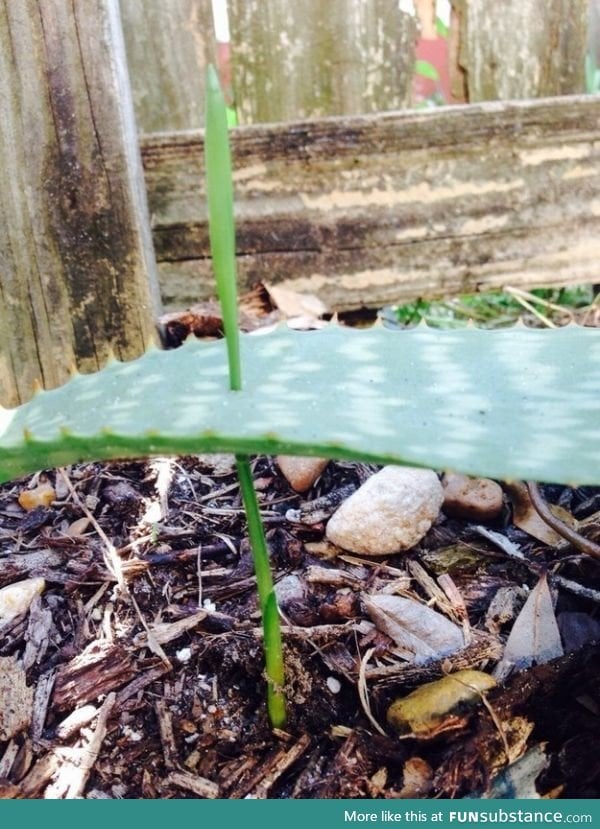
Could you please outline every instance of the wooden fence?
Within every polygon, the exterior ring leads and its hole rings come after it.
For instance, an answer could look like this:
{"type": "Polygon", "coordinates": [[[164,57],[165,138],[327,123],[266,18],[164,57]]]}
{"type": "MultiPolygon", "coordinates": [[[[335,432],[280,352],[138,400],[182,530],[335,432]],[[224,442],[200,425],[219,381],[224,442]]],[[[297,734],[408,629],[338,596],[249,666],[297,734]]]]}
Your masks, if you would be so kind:
{"type": "MultiPolygon", "coordinates": [[[[246,128],[233,131],[237,223],[238,271],[243,288],[260,279],[317,294],[334,310],[374,306],[415,298],[510,285],[536,285],[597,280],[600,248],[600,98],[570,97],[534,102],[489,103],[422,113],[407,112],[246,128]]],[[[163,299],[168,307],[181,307],[213,293],[204,195],[201,133],[144,137],[142,148],[163,299]]]]}
{"type": "MultiPolygon", "coordinates": [[[[598,142],[600,102],[582,97],[478,105],[427,112],[383,112],[408,102],[416,20],[398,9],[397,0],[334,0],[326,5],[313,0],[230,0],[238,110],[246,125],[233,131],[240,273],[244,286],[260,278],[319,293],[336,309],[379,304],[412,297],[515,283],[537,284],[595,279],[600,213],[598,142]],[[340,117],[267,125],[248,122],[334,114],[340,117]]],[[[5,93],[0,103],[0,211],[0,402],[11,405],[28,397],[36,380],[49,387],[64,381],[73,362],[85,371],[99,367],[111,350],[125,360],[139,353],[149,340],[159,307],[157,271],[164,305],[178,308],[212,294],[202,177],[202,69],[215,52],[208,0],[120,0],[85,0],[71,5],[59,0],[0,0],[0,65],[5,93]]],[[[586,0],[548,0],[541,15],[536,0],[489,4],[479,0],[455,0],[450,46],[454,87],[469,100],[582,92],[586,0]]],[[[419,0],[421,15],[432,2],[419,0]]]]}

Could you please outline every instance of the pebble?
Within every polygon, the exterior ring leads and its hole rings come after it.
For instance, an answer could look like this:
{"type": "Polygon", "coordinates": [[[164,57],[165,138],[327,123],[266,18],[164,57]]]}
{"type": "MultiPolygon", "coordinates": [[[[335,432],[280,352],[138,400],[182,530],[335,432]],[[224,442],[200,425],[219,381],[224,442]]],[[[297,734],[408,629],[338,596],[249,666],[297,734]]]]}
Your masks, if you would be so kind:
{"type": "Polygon", "coordinates": [[[483,478],[471,478],[467,476],[455,473],[447,473],[443,478],[444,496],[443,511],[450,517],[479,522],[486,522],[495,520],[501,513],[503,506],[503,492],[499,484],[492,480],[483,478]]]}
{"type": "Polygon", "coordinates": [[[495,687],[497,683],[492,676],[477,670],[462,670],[421,686],[408,695],[393,702],[387,713],[387,721],[393,728],[401,733],[412,733],[414,736],[428,738],[443,730],[444,719],[460,706],[477,704],[481,699],[481,694],[495,687]]]}
{"type": "Polygon", "coordinates": [[[326,681],[327,686],[331,693],[338,694],[341,690],[341,684],[339,680],[335,677],[329,676],[326,681]]]}
{"type": "Polygon", "coordinates": [[[0,591],[0,622],[7,622],[20,615],[27,613],[35,597],[42,594],[45,589],[46,584],[44,579],[40,577],[33,577],[12,584],[4,587],[0,591]]]}
{"type": "Polygon", "coordinates": [[[275,584],[274,589],[278,604],[284,611],[291,602],[303,601],[306,596],[306,589],[305,582],[296,575],[292,574],[288,574],[282,578],[275,584]]]}
{"type": "Polygon", "coordinates": [[[341,505],[328,522],[326,534],[329,541],[349,551],[369,556],[384,556],[412,548],[424,537],[438,516],[443,500],[443,489],[436,474],[432,470],[395,466],[387,466],[372,476],[341,505]]]}
{"type": "Polygon", "coordinates": [[[311,457],[289,456],[279,455],[277,459],[278,466],[292,488],[297,492],[305,492],[311,487],[324,470],[328,463],[327,459],[311,457]]]}

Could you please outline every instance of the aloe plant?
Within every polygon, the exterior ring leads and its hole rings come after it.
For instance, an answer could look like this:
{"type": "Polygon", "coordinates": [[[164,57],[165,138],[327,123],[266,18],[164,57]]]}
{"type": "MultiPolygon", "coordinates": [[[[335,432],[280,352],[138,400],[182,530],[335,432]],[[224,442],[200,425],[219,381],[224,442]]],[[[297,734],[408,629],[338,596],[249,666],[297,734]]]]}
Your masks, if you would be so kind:
{"type": "MultiPolygon", "coordinates": [[[[558,330],[505,329],[497,331],[470,329],[442,331],[419,327],[410,331],[392,331],[381,328],[359,331],[333,325],[316,332],[294,332],[284,326],[265,336],[241,335],[239,344],[245,372],[243,389],[231,389],[227,364],[236,359],[230,333],[227,342],[189,342],[175,351],[152,350],[128,364],[113,361],[95,375],[76,375],[61,388],[42,392],[15,410],[0,409],[0,482],[37,470],[90,460],[206,452],[235,452],[250,522],[257,523],[256,504],[247,461],[248,454],[294,454],[425,466],[502,479],[526,479],[577,484],[600,484],[600,332],[573,326],[558,330]]],[[[277,614],[267,563],[261,609],[269,631],[277,614]]],[[[271,698],[280,691],[281,678],[271,678],[271,698]]],[[[276,647],[266,634],[266,646],[276,647]]]]}
{"type": "Polygon", "coordinates": [[[240,343],[245,372],[244,390],[229,390],[226,343],[190,341],[175,351],[149,350],[144,356],[127,363],[113,361],[97,374],[77,375],[59,389],[41,392],[18,409],[0,409],[0,482],[37,470],[87,460],[205,452],[232,452],[238,454],[295,454],[425,466],[506,480],[523,479],[585,485],[600,484],[600,331],[571,325],[558,330],[515,328],[490,331],[477,329],[435,330],[422,326],[402,332],[379,328],[355,330],[333,325],[316,332],[296,332],[284,326],[261,336],[242,334],[240,343]]]}

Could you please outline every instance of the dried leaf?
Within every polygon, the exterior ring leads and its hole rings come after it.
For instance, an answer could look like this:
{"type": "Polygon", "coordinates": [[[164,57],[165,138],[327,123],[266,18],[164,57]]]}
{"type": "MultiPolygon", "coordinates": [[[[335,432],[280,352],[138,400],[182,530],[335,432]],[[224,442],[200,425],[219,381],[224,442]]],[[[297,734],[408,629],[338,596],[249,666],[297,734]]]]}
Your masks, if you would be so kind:
{"type": "Polygon", "coordinates": [[[497,777],[491,783],[487,792],[482,795],[482,799],[539,799],[540,795],[537,790],[535,782],[539,775],[550,765],[550,760],[546,755],[544,745],[540,744],[533,748],[519,760],[509,766],[497,777]]]}
{"type": "Polygon", "coordinates": [[[523,669],[535,664],[542,664],[563,655],[563,650],[550,592],[546,576],[543,576],[532,591],[514,624],[506,644],[503,658],[494,671],[494,676],[501,681],[514,669],[523,669]]]}
{"type": "MultiPolygon", "coordinates": [[[[508,483],[505,487],[510,497],[513,509],[513,521],[514,525],[538,540],[551,546],[556,546],[563,538],[545,522],[534,507],[532,503],[526,487],[522,482],[508,483]]],[[[554,504],[548,504],[549,508],[554,515],[569,526],[574,527],[575,521],[572,515],[566,510],[554,504]]]]}
{"type": "Polygon", "coordinates": [[[80,518],[73,521],[65,531],[64,534],[69,537],[77,537],[82,535],[87,530],[90,525],[91,521],[86,515],[80,518]]]}
{"type": "Polygon", "coordinates": [[[265,286],[273,303],[285,317],[289,318],[300,317],[307,317],[315,321],[327,312],[327,308],[324,304],[317,296],[310,294],[303,294],[287,288],[265,284],[265,286]]]}
{"type": "Polygon", "coordinates": [[[422,664],[430,660],[444,657],[464,647],[464,641],[461,629],[447,618],[429,607],[413,600],[393,595],[382,595],[368,596],[363,594],[362,599],[371,618],[379,629],[388,635],[398,646],[403,651],[402,656],[418,664],[422,664]]]}
{"type": "Polygon", "coordinates": [[[45,579],[37,577],[23,580],[0,589],[0,621],[6,622],[27,612],[34,598],[42,593],[45,588],[45,579]]]}

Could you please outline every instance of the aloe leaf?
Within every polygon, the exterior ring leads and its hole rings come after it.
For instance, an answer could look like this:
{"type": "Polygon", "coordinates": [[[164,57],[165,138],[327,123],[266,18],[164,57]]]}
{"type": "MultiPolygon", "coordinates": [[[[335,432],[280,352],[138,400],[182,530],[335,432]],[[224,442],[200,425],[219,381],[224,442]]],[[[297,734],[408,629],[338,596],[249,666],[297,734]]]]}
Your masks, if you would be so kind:
{"type": "Polygon", "coordinates": [[[503,479],[526,479],[578,484],[600,484],[600,332],[571,325],[559,330],[506,329],[491,331],[476,329],[437,331],[421,327],[404,332],[378,328],[361,331],[332,326],[316,332],[295,332],[283,327],[263,336],[242,335],[241,345],[247,373],[243,391],[229,391],[225,342],[190,342],[176,351],[152,351],[129,363],[113,362],[96,375],[78,375],[60,389],[41,393],[18,409],[0,411],[0,480],[81,460],[201,452],[295,454],[419,465],[503,479]]]}

